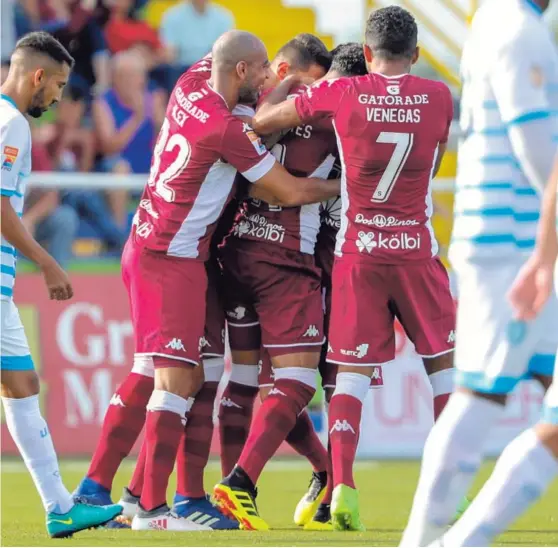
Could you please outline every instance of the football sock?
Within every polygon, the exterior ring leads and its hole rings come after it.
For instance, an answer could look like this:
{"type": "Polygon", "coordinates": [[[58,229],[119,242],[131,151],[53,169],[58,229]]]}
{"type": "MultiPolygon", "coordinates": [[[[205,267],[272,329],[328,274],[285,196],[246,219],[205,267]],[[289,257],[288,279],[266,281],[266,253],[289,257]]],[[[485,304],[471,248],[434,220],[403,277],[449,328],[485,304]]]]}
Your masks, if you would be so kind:
{"type": "Polygon", "coordinates": [[[230,379],[221,397],[219,408],[219,431],[221,447],[221,465],[223,478],[229,474],[237,462],[239,458],[247,438],[251,423],[254,403],[255,398],[259,391],[258,382],[258,366],[233,364],[230,379]]]}
{"type": "Polygon", "coordinates": [[[434,425],[425,444],[421,467],[421,472],[408,524],[400,546],[427,546],[441,535],[454,516],[460,501],[466,494],[482,460],[485,443],[492,427],[503,413],[504,407],[492,401],[468,393],[456,392],[450,398],[445,411],[434,425]]]}
{"type": "Polygon", "coordinates": [[[434,372],[428,376],[433,392],[433,404],[434,420],[436,421],[445,407],[453,390],[454,368],[434,372]]]}
{"type": "Polygon", "coordinates": [[[213,433],[213,413],[216,394],[219,382],[206,382],[196,396],[194,403],[188,415],[187,422],[181,440],[177,456],[177,493],[184,496],[194,498],[200,498],[205,496],[204,483],[204,471],[208,461],[213,433]]]}
{"type": "Polygon", "coordinates": [[[328,455],[315,430],[307,411],[303,410],[297,418],[295,425],[286,438],[287,443],[300,455],[307,458],[315,472],[320,472],[327,471],[328,467],[328,455]]]}
{"type": "Polygon", "coordinates": [[[28,397],[15,399],[2,397],[6,423],[9,431],[30,473],[41,498],[44,507],[47,512],[66,514],[73,506],[72,497],[62,482],[57,457],[48,427],[40,411],[38,394],[28,397]]]}
{"type": "Polygon", "coordinates": [[[133,496],[140,497],[143,489],[144,481],[145,466],[147,446],[146,441],[144,438],[136,463],[131,479],[128,485],[128,489],[133,496]]]}
{"type": "Polygon", "coordinates": [[[145,438],[146,443],[145,477],[140,501],[141,507],[148,512],[165,504],[169,478],[173,470],[179,445],[184,427],[185,418],[193,403],[193,398],[186,399],[172,393],[161,390],[154,390],[147,405],[146,428],[145,438]]]}
{"type": "Polygon", "coordinates": [[[153,377],[138,373],[132,372],[126,378],[112,397],[104,419],[100,438],[92,458],[87,475],[89,477],[110,491],[112,487],[112,482],[123,459],[129,454],[140,434],[145,422],[146,406],[154,387],[153,377]]]}
{"type": "Polygon", "coordinates": [[[539,439],[533,430],[526,430],[510,443],[501,455],[490,478],[461,518],[444,537],[444,546],[490,546],[497,535],[503,532],[541,496],[558,474],[558,460],[539,439]]]}
{"type": "Polygon", "coordinates": [[[341,373],[337,375],[336,387],[329,405],[329,415],[328,424],[332,464],[333,488],[341,484],[356,488],[353,476],[353,469],[359,437],[363,402],[367,394],[370,384],[370,380],[368,376],[356,373],[341,373]]]}
{"type": "Polygon", "coordinates": [[[253,422],[244,448],[237,464],[243,469],[255,485],[265,465],[270,460],[295,424],[298,416],[310,401],[315,391],[316,385],[316,370],[298,367],[276,368],[274,384],[268,395],[262,404],[253,422]]]}

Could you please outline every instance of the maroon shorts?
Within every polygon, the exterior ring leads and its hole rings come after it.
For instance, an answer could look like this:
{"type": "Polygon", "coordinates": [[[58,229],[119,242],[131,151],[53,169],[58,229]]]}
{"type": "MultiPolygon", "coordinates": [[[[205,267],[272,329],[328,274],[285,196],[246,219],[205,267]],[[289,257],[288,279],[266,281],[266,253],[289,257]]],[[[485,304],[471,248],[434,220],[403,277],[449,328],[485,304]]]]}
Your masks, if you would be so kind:
{"type": "Polygon", "coordinates": [[[394,265],[365,263],[346,258],[336,261],[333,272],[333,292],[329,342],[328,361],[339,364],[368,366],[387,364],[395,358],[395,343],[394,320],[397,317],[415,347],[416,352],[423,357],[434,357],[452,351],[454,347],[455,306],[450,290],[449,279],[445,268],[437,257],[428,261],[394,265]]]}
{"type": "Polygon", "coordinates": [[[217,261],[213,258],[206,262],[206,269],[208,280],[208,285],[206,299],[206,316],[205,333],[202,348],[202,357],[206,358],[217,357],[223,357],[225,353],[225,317],[224,306],[222,298],[222,289],[223,285],[221,269],[217,261]]]}
{"type": "Polygon", "coordinates": [[[203,338],[206,308],[207,277],[204,263],[195,260],[178,258],[152,252],[128,240],[124,248],[122,259],[122,273],[124,282],[128,292],[135,338],[135,352],[141,355],[166,357],[177,360],[177,366],[182,362],[200,364],[200,349],[203,338]]]}
{"type": "Polygon", "coordinates": [[[298,352],[318,351],[324,340],[322,299],[320,271],[315,267],[314,257],[276,246],[230,238],[222,254],[224,281],[225,305],[231,350],[256,350],[260,348],[259,339],[261,331],[261,343],[273,357],[298,352]]]}

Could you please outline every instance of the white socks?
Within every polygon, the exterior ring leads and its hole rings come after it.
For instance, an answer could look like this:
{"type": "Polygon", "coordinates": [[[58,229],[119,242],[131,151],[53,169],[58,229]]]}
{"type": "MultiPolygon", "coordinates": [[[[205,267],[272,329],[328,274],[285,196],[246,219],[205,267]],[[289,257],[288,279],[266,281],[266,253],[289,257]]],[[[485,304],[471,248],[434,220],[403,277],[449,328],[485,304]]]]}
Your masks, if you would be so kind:
{"type": "Polygon", "coordinates": [[[352,373],[342,372],[337,374],[336,386],[332,397],[342,394],[349,395],[363,403],[370,387],[370,379],[368,376],[357,373],[352,373]]]}
{"type": "Polygon", "coordinates": [[[503,412],[504,407],[494,402],[462,392],[456,392],[450,398],[445,410],[433,427],[426,442],[422,459],[421,472],[408,524],[403,536],[400,546],[424,547],[440,537],[454,516],[460,501],[466,494],[482,460],[485,442],[492,427],[503,412]]]}
{"type": "Polygon", "coordinates": [[[17,399],[2,397],[7,426],[12,437],[30,473],[41,498],[46,511],[64,514],[68,512],[74,505],[72,498],[62,481],[52,439],[45,421],[40,412],[38,394],[29,397],[17,399]]]}
{"type": "Polygon", "coordinates": [[[536,500],[540,497],[558,474],[558,461],[554,456],[540,441],[533,430],[527,430],[512,441],[501,455],[491,476],[465,513],[452,529],[444,536],[443,545],[455,547],[468,546],[489,546],[497,535],[503,532],[536,500]]]}
{"type": "Polygon", "coordinates": [[[254,387],[258,387],[258,383],[259,369],[258,365],[251,365],[237,364],[233,363],[231,367],[231,373],[229,378],[229,382],[234,382],[242,385],[254,387]]]}

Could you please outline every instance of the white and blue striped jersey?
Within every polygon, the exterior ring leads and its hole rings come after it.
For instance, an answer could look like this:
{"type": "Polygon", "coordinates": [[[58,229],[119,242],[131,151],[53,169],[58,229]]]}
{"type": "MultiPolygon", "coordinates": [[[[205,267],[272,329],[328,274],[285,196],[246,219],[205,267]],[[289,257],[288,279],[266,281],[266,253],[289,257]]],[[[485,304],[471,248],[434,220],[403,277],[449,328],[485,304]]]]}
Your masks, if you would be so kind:
{"type": "MultiPolygon", "coordinates": [[[[461,262],[520,258],[534,249],[537,224],[541,203],[538,191],[531,185],[514,153],[508,133],[510,127],[538,120],[553,125],[554,141],[558,141],[558,53],[550,32],[543,20],[541,10],[530,0],[488,0],[477,12],[464,48],[461,71],[463,80],[460,122],[463,138],[459,146],[455,204],[455,215],[450,254],[450,259],[454,267],[461,262]]],[[[534,141],[529,146],[538,147],[534,141]]]]}
{"type": "MultiPolygon", "coordinates": [[[[1,195],[9,197],[12,206],[18,215],[22,216],[25,190],[25,181],[31,172],[31,136],[29,124],[10,97],[2,94],[0,100],[0,144],[1,160],[0,177],[1,195]]],[[[2,237],[1,242],[1,299],[12,299],[15,276],[16,258],[16,249],[2,237]]]]}

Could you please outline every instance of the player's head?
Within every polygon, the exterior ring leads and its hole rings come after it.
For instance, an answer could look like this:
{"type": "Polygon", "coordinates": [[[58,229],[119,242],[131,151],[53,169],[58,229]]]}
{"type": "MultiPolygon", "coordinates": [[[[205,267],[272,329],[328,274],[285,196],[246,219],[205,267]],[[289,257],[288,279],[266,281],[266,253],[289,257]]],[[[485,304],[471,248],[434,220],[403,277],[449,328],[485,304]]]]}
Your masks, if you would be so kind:
{"type": "Polygon", "coordinates": [[[364,52],[369,72],[373,72],[386,63],[395,63],[400,64],[409,71],[411,66],[418,59],[419,51],[417,46],[418,36],[418,29],[414,17],[406,10],[398,6],[393,5],[373,11],[368,19],[366,27],[364,52]]]}
{"type": "Polygon", "coordinates": [[[335,78],[357,76],[362,76],[368,73],[362,45],[355,42],[339,45],[331,51],[332,63],[327,77],[335,78]]]}
{"type": "Polygon", "coordinates": [[[224,33],[215,43],[212,50],[213,65],[212,76],[219,74],[231,79],[229,83],[238,90],[238,102],[249,104],[256,102],[262,90],[269,71],[269,62],[266,48],[262,41],[253,34],[243,31],[234,30],[224,33]]]}
{"type": "Polygon", "coordinates": [[[331,57],[325,45],[320,39],[311,34],[304,33],[298,35],[284,45],[278,52],[271,64],[268,79],[265,84],[265,88],[268,89],[275,87],[288,75],[294,74],[316,80],[322,78],[329,69],[331,62],[331,57]]]}
{"type": "Polygon", "coordinates": [[[14,93],[19,95],[19,101],[25,104],[25,111],[31,116],[37,118],[51,106],[60,100],[64,87],[67,83],[74,60],[65,48],[52,36],[45,32],[33,32],[22,37],[17,43],[11,57],[9,74],[5,85],[14,93]]]}

